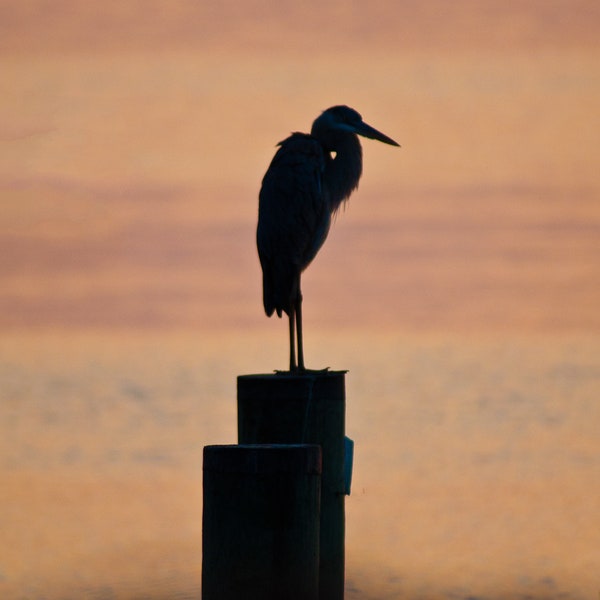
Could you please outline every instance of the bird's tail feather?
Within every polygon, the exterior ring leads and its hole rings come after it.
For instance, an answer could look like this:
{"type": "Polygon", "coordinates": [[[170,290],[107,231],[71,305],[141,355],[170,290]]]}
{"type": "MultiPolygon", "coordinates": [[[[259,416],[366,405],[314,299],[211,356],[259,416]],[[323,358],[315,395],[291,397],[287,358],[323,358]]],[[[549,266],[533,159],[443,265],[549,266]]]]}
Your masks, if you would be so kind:
{"type": "Polygon", "coordinates": [[[263,268],[263,303],[266,315],[270,318],[275,311],[280,318],[283,312],[289,315],[292,309],[294,299],[297,294],[296,285],[296,277],[292,276],[288,273],[283,273],[275,274],[272,269],[263,268]]]}

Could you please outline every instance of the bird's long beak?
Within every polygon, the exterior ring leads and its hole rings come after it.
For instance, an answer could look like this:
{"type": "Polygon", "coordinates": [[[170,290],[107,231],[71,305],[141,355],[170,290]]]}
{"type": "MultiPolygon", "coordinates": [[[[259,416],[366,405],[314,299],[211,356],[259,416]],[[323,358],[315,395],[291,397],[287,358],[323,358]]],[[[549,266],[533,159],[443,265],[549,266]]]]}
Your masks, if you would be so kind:
{"type": "Polygon", "coordinates": [[[369,125],[363,122],[356,126],[355,131],[357,134],[368,138],[377,140],[384,143],[395,146],[400,146],[397,142],[392,139],[369,125]]]}

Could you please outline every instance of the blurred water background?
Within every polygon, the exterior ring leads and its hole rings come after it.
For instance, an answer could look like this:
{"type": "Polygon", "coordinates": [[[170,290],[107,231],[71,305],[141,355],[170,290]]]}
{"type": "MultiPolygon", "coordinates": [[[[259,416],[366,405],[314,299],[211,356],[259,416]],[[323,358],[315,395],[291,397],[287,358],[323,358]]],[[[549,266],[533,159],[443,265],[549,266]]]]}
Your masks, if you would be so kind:
{"type": "Polygon", "coordinates": [[[403,2],[248,3],[134,2],[79,3],[29,1],[0,7],[2,87],[0,98],[0,481],[0,594],[1,598],[198,599],[201,575],[202,446],[235,442],[235,378],[239,374],[286,368],[287,325],[263,316],[254,239],[259,183],[278,142],[293,130],[307,130],[320,111],[338,102],[352,105],[369,122],[403,144],[399,150],[364,141],[364,179],[304,279],[306,356],[309,367],[347,369],[347,431],[357,443],[352,495],[347,501],[347,599],[594,599],[600,589],[600,436],[600,178],[598,171],[600,120],[600,10],[595,2],[403,2]]]}

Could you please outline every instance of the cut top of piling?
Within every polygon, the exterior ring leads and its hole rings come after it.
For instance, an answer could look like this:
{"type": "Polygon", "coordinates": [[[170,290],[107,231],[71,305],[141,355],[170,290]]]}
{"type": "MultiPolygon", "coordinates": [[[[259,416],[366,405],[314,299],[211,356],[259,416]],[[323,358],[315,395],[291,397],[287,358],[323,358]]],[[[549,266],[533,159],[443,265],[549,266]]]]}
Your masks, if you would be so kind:
{"type": "Polygon", "coordinates": [[[239,374],[238,379],[270,379],[275,378],[304,380],[308,379],[329,378],[335,378],[342,377],[349,371],[345,370],[332,370],[328,369],[318,370],[310,370],[308,369],[303,371],[276,371],[269,373],[263,373],[240,375],[239,374]]]}
{"type": "Polygon", "coordinates": [[[345,376],[348,371],[336,371],[325,370],[321,371],[289,372],[278,372],[267,374],[257,374],[239,375],[237,379],[238,401],[244,401],[251,398],[264,400],[273,399],[305,399],[314,397],[325,398],[333,400],[345,400],[345,376]]]}

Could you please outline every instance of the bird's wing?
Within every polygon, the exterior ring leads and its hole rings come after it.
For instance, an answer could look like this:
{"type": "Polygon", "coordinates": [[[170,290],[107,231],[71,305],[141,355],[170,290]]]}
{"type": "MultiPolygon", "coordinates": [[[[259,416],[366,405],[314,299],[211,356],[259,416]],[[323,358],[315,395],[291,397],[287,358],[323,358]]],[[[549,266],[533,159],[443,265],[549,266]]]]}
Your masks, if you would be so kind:
{"type": "Polygon", "coordinates": [[[257,244],[265,281],[265,308],[268,312],[271,305],[279,312],[288,308],[296,277],[312,260],[325,239],[329,228],[330,216],[327,203],[322,191],[322,174],[325,164],[324,152],[320,144],[311,136],[297,133],[283,141],[264,177],[259,197],[259,219],[257,233],[257,244]]]}

